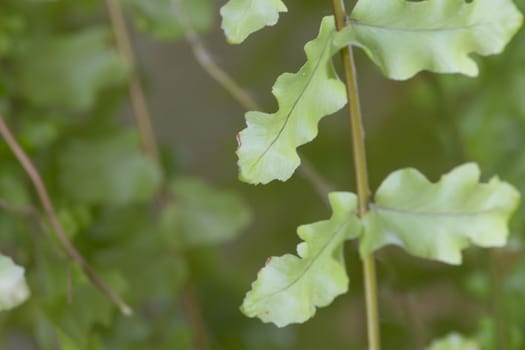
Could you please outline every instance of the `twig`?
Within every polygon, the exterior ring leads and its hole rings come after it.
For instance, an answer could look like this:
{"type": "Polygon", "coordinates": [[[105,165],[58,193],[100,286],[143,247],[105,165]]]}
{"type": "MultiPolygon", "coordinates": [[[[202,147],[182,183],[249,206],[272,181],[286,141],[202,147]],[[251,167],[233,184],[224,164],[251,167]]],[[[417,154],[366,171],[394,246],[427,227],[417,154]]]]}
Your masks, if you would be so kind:
{"type": "Polygon", "coordinates": [[[139,78],[136,73],[136,65],[133,50],[128,32],[127,27],[119,0],[105,0],[106,4],[116,40],[116,46],[122,58],[132,71],[128,79],[128,86],[131,102],[135,117],[141,137],[145,153],[158,163],[159,157],[158,145],[152,124],[151,118],[144,91],[139,78]]]}
{"type": "MultiPolygon", "coordinates": [[[[140,131],[145,153],[159,164],[158,145],[152,127],[151,118],[143,89],[140,81],[134,73],[128,80],[131,102],[133,106],[136,117],[138,127],[140,131]]],[[[182,302],[185,310],[184,311],[190,325],[191,332],[198,350],[205,350],[209,349],[207,336],[200,310],[194,291],[190,283],[187,282],[182,294],[182,302]]],[[[132,45],[129,36],[122,9],[118,0],[106,0],[108,10],[117,41],[117,46],[122,56],[131,67],[135,69],[135,58],[132,45]]],[[[173,200],[168,192],[162,191],[159,198],[159,203],[163,207],[169,204],[173,200]]],[[[182,255],[179,251],[176,255],[182,255]]]]}
{"type": "Polygon", "coordinates": [[[95,286],[115,304],[120,308],[121,312],[125,315],[132,315],[132,309],[99,278],[88,263],[75,248],[67,236],[59,220],[41,177],[31,161],[19,145],[10,131],[1,114],[0,115],[0,133],[4,138],[6,142],[26,172],[34,186],[45,212],[49,219],[52,227],[56,236],[69,256],[80,266],[85,274],[95,286]]]}
{"type": "Polygon", "coordinates": [[[198,302],[196,298],[196,294],[191,284],[186,284],[182,291],[182,298],[184,310],[190,324],[192,331],[193,329],[194,346],[196,350],[206,350],[210,348],[209,345],[208,338],[203,321],[201,311],[198,302]]]}
{"type": "Polygon", "coordinates": [[[501,268],[501,264],[499,252],[495,247],[489,251],[490,287],[491,285],[490,299],[492,315],[494,319],[495,328],[494,345],[497,349],[508,349],[509,342],[508,331],[507,333],[508,325],[507,318],[505,313],[504,300],[503,286],[502,286],[505,275],[501,268]]]}
{"type": "Polygon", "coordinates": [[[260,108],[255,100],[242,88],[238,85],[234,79],[215,62],[198,35],[193,28],[185,12],[184,11],[180,0],[172,0],[171,2],[176,16],[183,30],[185,38],[191,49],[196,60],[204,70],[242,106],[248,110],[259,110],[260,108]]]}
{"type": "Polygon", "coordinates": [[[301,165],[298,170],[301,175],[310,183],[320,197],[329,208],[330,204],[328,200],[328,194],[334,189],[315,169],[311,163],[308,159],[301,155],[301,165]]]}

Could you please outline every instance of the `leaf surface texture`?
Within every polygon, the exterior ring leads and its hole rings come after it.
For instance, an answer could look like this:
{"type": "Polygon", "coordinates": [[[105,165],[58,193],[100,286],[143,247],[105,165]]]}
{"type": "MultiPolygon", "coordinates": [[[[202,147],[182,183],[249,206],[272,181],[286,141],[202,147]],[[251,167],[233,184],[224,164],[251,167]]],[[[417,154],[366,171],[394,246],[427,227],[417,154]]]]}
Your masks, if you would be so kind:
{"type": "Polygon", "coordinates": [[[427,0],[423,1],[389,0],[360,0],[352,13],[349,26],[339,33],[336,40],[340,47],[351,44],[362,47],[370,58],[378,65],[387,77],[399,80],[407,79],[423,70],[441,73],[460,73],[475,77],[478,73],[478,68],[474,60],[469,55],[473,52],[483,56],[497,54],[501,52],[522,23],[522,16],[511,0],[475,0],[468,3],[460,0],[427,0]]]}
{"type": "Polygon", "coordinates": [[[442,177],[437,183],[432,183],[418,171],[410,168],[397,171],[388,176],[378,189],[369,211],[363,219],[365,233],[361,241],[361,254],[365,255],[388,244],[399,245],[413,255],[452,264],[461,264],[461,251],[471,245],[483,247],[497,247],[505,244],[509,232],[508,221],[519,202],[519,193],[510,185],[494,177],[487,183],[480,183],[480,170],[476,164],[469,163],[458,167],[442,177]]]}

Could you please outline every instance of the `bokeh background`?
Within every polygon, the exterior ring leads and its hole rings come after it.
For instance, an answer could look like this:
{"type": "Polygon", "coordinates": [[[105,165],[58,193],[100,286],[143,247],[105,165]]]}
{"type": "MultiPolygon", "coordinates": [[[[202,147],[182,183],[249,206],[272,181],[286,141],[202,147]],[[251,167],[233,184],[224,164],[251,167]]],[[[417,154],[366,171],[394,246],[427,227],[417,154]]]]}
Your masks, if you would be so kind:
{"type": "MultiPolygon", "coordinates": [[[[280,329],[243,316],[238,309],[245,293],[268,257],[296,251],[296,226],[327,218],[331,213],[315,187],[301,171],[286,183],[274,182],[265,186],[251,186],[237,181],[236,133],[244,127],[244,108],[198,64],[179,24],[181,16],[189,21],[211,58],[268,112],[277,108],[270,89],[281,72],[296,72],[305,61],[303,46],[316,35],[321,18],[331,12],[330,1],[287,0],[288,11],[277,25],[252,35],[242,46],[228,46],[220,29],[219,9],[226,1],[186,0],[177,13],[168,0],[121,0],[136,59],[135,70],[120,57],[104,0],[0,0],[0,109],[21,144],[38,166],[70,238],[102,277],[130,303],[136,314],[125,317],[89,283],[61,249],[45,216],[15,210],[40,207],[30,182],[5,144],[0,142],[0,250],[24,267],[33,296],[20,307],[0,314],[0,348],[10,350],[57,349],[163,350],[184,349],[212,350],[365,349],[365,321],[361,268],[355,244],[348,244],[345,254],[351,281],[349,291],[306,323],[280,329]],[[143,153],[127,89],[128,79],[136,73],[143,86],[161,151],[160,167],[143,153]]],[[[422,73],[404,83],[387,80],[359,49],[356,53],[372,190],[391,172],[406,166],[418,168],[433,181],[456,165],[469,161],[479,162],[486,179],[496,174],[525,191],[525,36],[521,30],[501,56],[478,58],[481,74],[476,80],[458,75],[444,76],[422,73]]],[[[478,340],[484,349],[525,350],[525,292],[524,215],[521,207],[512,223],[513,232],[508,247],[496,250],[469,249],[460,268],[413,258],[396,248],[386,248],[377,253],[383,348],[422,350],[431,340],[455,331],[478,340]],[[498,348],[497,335],[505,337],[506,349],[498,348]]],[[[322,120],[318,139],[299,150],[331,190],[354,190],[349,124],[344,111],[322,120]]],[[[524,0],[516,3],[524,11],[524,0]]]]}

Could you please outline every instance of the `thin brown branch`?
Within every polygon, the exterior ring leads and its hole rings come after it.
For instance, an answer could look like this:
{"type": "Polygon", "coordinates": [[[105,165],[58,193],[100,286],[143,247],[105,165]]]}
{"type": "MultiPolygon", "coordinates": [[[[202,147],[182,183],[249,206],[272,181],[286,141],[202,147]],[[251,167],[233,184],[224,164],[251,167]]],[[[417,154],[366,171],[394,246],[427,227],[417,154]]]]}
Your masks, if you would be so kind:
{"type": "Polygon", "coordinates": [[[301,155],[301,165],[298,170],[301,175],[308,181],[315,190],[319,196],[329,208],[330,205],[328,199],[328,195],[334,188],[318,173],[309,160],[305,157],[301,155]]]}
{"type": "Polygon", "coordinates": [[[0,113],[0,133],[4,138],[9,147],[26,172],[35,188],[45,213],[49,219],[54,232],[59,241],[67,253],[81,268],[85,274],[94,285],[115,304],[118,306],[123,314],[128,315],[132,315],[132,309],[98,277],[88,263],[72,244],[65,232],[60,222],[41,177],[29,158],[22,149],[12,134],[4,120],[3,116],[0,113]]]}
{"type": "Polygon", "coordinates": [[[242,106],[247,110],[260,110],[260,108],[255,100],[241,87],[237,83],[233,78],[216,63],[196,32],[193,28],[181,4],[181,0],[172,0],[172,5],[174,9],[174,12],[184,32],[185,38],[191,49],[196,60],[202,68],[242,106]]]}
{"type": "Polygon", "coordinates": [[[131,104],[140,134],[145,153],[154,161],[159,162],[159,156],[158,145],[153,127],[151,118],[144,91],[139,78],[136,72],[136,64],[132,46],[126,23],[119,0],[106,0],[105,2],[108,10],[109,16],[116,40],[116,46],[124,62],[133,70],[129,76],[128,81],[128,86],[131,104]]]}
{"type": "Polygon", "coordinates": [[[207,334],[205,330],[205,326],[202,317],[202,313],[200,309],[199,304],[196,298],[196,294],[191,284],[187,284],[182,291],[182,299],[184,310],[190,324],[190,326],[193,331],[194,348],[197,350],[206,350],[210,348],[207,334]]]}
{"type": "MultiPolygon", "coordinates": [[[[134,73],[129,79],[128,84],[131,101],[136,117],[137,124],[141,134],[146,154],[159,163],[158,144],[155,138],[148,106],[142,85],[137,76],[134,73]]],[[[190,283],[187,283],[182,293],[182,300],[185,314],[188,320],[195,345],[198,350],[205,350],[209,349],[208,340],[200,310],[193,288],[190,283]]],[[[125,60],[127,64],[134,68],[135,64],[135,58],[127,27],[125,21],[122,9],[118,0],[106,0],[108,10],[110,18],[117,41],[117,46],[121,55],[125,60]]],[[[160,195],[159,202],[161,206],[167,206],[172,200],[171,196],[164,191],[160,195]]],[[[182,255],[179,251],[177,255],[182,255]]]]}

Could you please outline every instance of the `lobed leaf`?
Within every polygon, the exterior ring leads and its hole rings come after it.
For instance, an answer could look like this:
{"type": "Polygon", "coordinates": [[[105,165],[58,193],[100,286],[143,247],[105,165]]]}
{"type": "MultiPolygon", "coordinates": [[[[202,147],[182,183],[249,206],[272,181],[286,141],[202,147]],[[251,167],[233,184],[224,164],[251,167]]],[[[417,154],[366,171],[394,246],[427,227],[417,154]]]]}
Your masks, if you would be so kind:
{"type": "Polygon", "coordinates": [[[270,258],[264,268],[259,272],[257,280],[252,284],[252,289],[247,294],[242,305],[241,309],[248,317],[258,317],[264,322],[272,322],[280,327],[293,323],[302,323],[314,315],[317,307],[325,306],[331,303],[335,297],[347,291],[348,285],[348,279],[344,265],[343,244],[346,239],[355,238],[360,234],[361,226],[357,217],[354,213],[357,205],[357,199],[354,194],[345,192],[333,192],[329,197],[333,212],[332,217],[328,220],[298,227],[298,235],[305,241],[296,246],[299,257],[289,254],[279,257],[270,258]]]}
{"type": "Polygon", "coordinates": [[[222,17],[222,28],[229,42],[233,44],[238,44],[242,42],[251,34],[261,29],[266,26],[272,26],[276,24],[278,20],[280,12],[287,12],[287,8],[281,0],[230,0],[221,8],[220,13],[222,17]]]}
{"type": "Polygon", "coordinates": [[[479,345],[474,341],[456,333],[451,333],[445,337],[434,341],[432,343],[426,350],[480,350],[479,345]]]}
{"type": "Polygon", "coordinates": [[[332,40],[335,33],[333,17],[325,17],[322,22],[320,32],[317,38],[306,44],[305,49],[307,60],[306,64],[295,74],[285,73],[278,78],[273,88],[273,93],[276,97],[278,102],[278,111],[272,114],[257,112],[250,112],[246,114],[247,127],[239,133],[239,147],[237,154],[239,158],[240,176],[241,180],[252,184],[267,183],[275,179],[285,181],[291,176],[300,163],[296,148],[312,140],[317,134],[317,125],[322,117],[334,113],[344,106],[346,102],[345,87],[338,79],[332,64],[331,58],[336,49],[332,46],[332,40]]]}
{"type": "Polygon", "coordinates": [[[0,254],[0,311],[9,310],[23,303],[29,297],[30,293],[24,276],[25,272],[23,268],[15,264],[9,257],[0,254]]]}
{"type": "Polygon", "coordinates": [[[458,167],[442,177],[438,183],[432,183],[415,169],[403,169],[390,174],[377,191],[374,202],[363,219],[365,230],[360,249],[363,256],[388,244],[399,245],[413,255],[452,264],[461,264],[461,250],[472,244],[483,247],[495,247],[504,245],[509,234],[508,221],[519,202],[519,193],[510,185],[494,177],[487,183],[479,183],[480,171],[476,164],[470,163],[458,167]]]}
{"type": "Polygon", "coordinates": [[[354,45],[361,47],[387,77],[400,80],[408,79],[420,71],[425,70],[440,73],[460,73],[472,76],[478,75],[478,67],[469,54],[474,53],[486,56],[500,53],[521,25],[523,17],[511,0],[476,0],[467,2],[462,0],[426,0],[422,1],[392,0],[386,2],[381,0],[359,0],[350,18],[350,25],[337,35],[336,41],[339,46],[354,45]]]}

